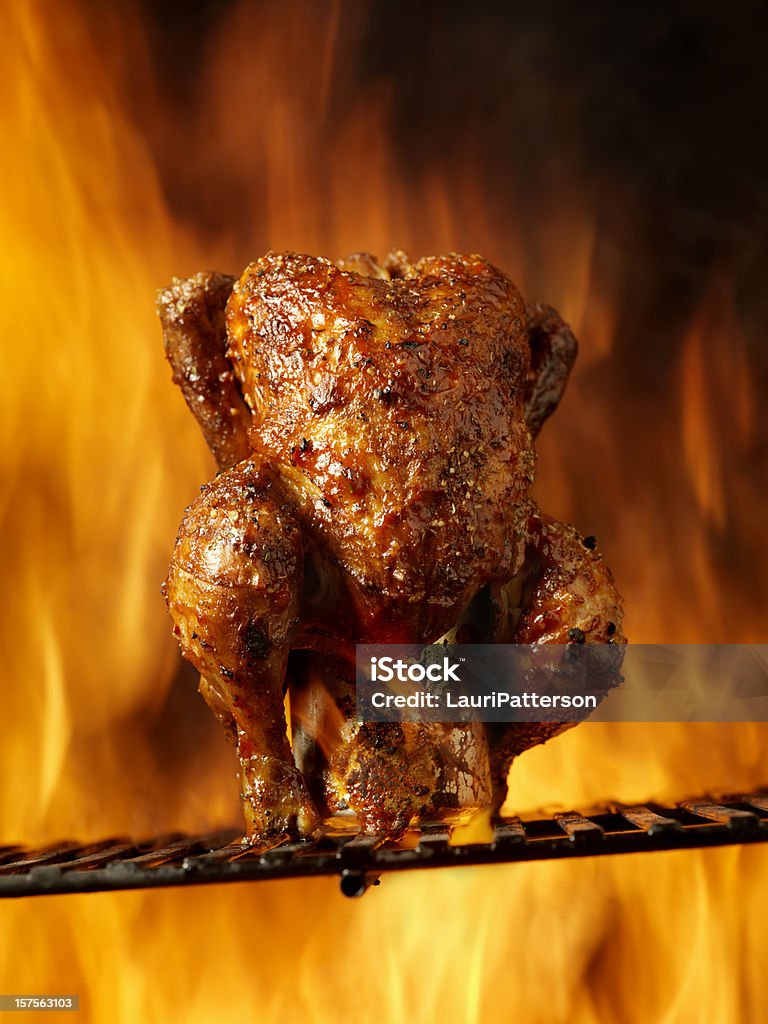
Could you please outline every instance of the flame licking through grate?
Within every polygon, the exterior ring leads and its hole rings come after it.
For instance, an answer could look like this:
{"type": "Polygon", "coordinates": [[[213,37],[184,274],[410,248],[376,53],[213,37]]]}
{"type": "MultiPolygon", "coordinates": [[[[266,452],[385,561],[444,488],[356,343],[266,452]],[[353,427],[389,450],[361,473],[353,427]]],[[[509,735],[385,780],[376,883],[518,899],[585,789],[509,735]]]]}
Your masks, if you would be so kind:
{"type": "Polygon", "coordinates": [[[671,808],[658,805],[623,807],[618,805],[587,814],[572,812],[524,822],[516,816],[497,821],[490,842],[454,843],[451,828],[443,823],[426,824],[396,844],[375,836],[355,835],[327,828],[312,842],[285,843],[264,853],[250,850],[232,830],[196,837],[177,834],[139,843],[117,838],[84,845],[71,842],[46,845],[36,849],[0,847],[0,897],[13,897],[318,876],[338,874],[343,895],[360,896],[384,873],[428,868],[470,866],[507,862],[686,849],[768,841],[768,794],[754,793],[716,803],[709,798],[687,800],[671,808]]]}

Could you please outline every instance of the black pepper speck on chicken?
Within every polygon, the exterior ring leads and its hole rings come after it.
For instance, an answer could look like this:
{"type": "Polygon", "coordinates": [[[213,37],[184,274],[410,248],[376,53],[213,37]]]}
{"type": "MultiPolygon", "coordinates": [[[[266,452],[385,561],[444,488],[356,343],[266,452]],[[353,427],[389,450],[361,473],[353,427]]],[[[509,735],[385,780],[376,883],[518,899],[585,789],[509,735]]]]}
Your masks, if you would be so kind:
{"type": "Polygon", "coordinates": [[[160,294],[158,307],[172,371],[221,469],[184,516],[164,588],[183,653],[201,672],[200,690],[237,749],[248,834],[261,847],[310,832],[329,814],[353,815],[362,831],[398,837],[417,818],[457,818],[480,807],[501,805],[512,758],[573,724],[362,724],[355,719],[354,662],[356,643],[624,643],[621,599],[594,541],[541,513],[530,496],[535,466],[534,437],[558,403],[577,352],[568,325],[549,307],[527,306],[509,278],[478,255],[426,257],[413,264],[400,252],[381,263],[366,253],[338,261],[292,253],[269,253],[246,268],[239,280],[208,272],[174,283],[160,294]],[[290,698],[292,738],[289,742],[284,705],[286,688],[290,698]]]}

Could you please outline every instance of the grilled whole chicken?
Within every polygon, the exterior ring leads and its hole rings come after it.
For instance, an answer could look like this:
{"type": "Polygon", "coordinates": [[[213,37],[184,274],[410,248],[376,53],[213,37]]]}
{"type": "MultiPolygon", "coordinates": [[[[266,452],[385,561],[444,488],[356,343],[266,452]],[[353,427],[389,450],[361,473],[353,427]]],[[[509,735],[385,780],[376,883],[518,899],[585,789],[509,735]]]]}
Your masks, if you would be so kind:
{"type": "MultiPolygon", "coordinates": [[[[622,644],[622,608],[610,572],[588,538],[542,514],[530,497],[535,461],[533,439],[559,401],[576,354],[576,339],[553,309],[526,305],[510,279],[479,256],[428,257],[413,264],[400,252],[380,264],[366,253],[338,261],[291,253],[269,253],[248,267],[239,280],[211,273],[176,282],[160,294],[158,308],[172,371],[221,470],[185,514],[164,591],[183,653],[201,672],[200,690],[237,748],[248,834],[265,847],[287,836],[307,834],[329,813],[352,813],[364,831],[400,836],[415,817],[455,817],[482,806],[501,806],[511,759],[574,723],[488,725],[358,723],[354,715],[355,643],[497,642],[622,644]],[[293,743],[288,740],[284,700],[288,689],[293,743]]],[[[616,683],[620,655],[606,675],[605,690],[616,683]]]]}

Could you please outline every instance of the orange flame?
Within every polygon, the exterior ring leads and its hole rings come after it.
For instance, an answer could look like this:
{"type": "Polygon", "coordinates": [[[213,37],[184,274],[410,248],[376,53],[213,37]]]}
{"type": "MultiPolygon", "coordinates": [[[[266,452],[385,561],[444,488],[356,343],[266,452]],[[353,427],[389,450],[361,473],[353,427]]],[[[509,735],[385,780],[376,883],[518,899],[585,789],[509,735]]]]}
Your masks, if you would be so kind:
{"type": "MultiPolygon", "coordinates": [[[[2,186],[4,372],[0,408],[0,507],[5,575],[0,622],[6,659],[0,777],[3,840],[205,829],[239,820],[230,753],[179,664],[158,589],[182,507],[214,470],[162,359],[152,295],[172,277],[210,265],[232,270],[268,246],[329,253],[404,245],[416,253],[455,249],[482,251],[514,275],[528,295],[558,304],[579,330],[583,354],[569,396],[541,442],[538,493],[546,509],[598,532],[624,592],[633,640],[760,640],[755,595],[730,573],[719,556],[729,537],[760,539],[757,492],[741,468],[755,442],[756,416],[747,349],[721,284],[695,318],[682,349],[679,391],[655,417],[609,374],[620,310],[595,264],[596,212],[560,196],[537,238],[538,260],[528,260],[509,205],[497,211],[471,158],[410,175],[390,145],[388,93],[380,83],[354,93],[331,138],[314,130],[328,111],[331,79],[345,73],[334,54],[341,8],[293,2],[258,12],[245,3],[220,25],[202,69],[198,149],[174,153],[180,135],[170,119],[160,159],[203,198],[207,173],[224,165],[245,208],[233,209],[231,227],[193,233],[170,214],[147,144],[128,116],[123,74],[156,95],[139,20],[87,22],[77,6],[23,2],[0,11],[4,75],[0,104],[6,150],[2,186]],[[650,417],[636,426],[655,438],[655,475],[627,490],[625,455],[616,445],[617,415],[650,417]]],[[[392,878],[360,904],[344,903],[327,880],[20,901],[3,907],[0,991],[80,993],[83,1022],[259,1020],[479,1020],[675,1022],[759,1020],[762,953],[768,945],[768,897],[757,881],[766,856],[758,847],[708,852],[494,868],[392,878]]],[[[632,801],[765,781],[765,730],[761,725],[583,725],[522,758],[512,771],[510,807],[586,805],[608,796],[632,801]]],[[[167,117],[159,98],[152,116],[167,117]]]]}

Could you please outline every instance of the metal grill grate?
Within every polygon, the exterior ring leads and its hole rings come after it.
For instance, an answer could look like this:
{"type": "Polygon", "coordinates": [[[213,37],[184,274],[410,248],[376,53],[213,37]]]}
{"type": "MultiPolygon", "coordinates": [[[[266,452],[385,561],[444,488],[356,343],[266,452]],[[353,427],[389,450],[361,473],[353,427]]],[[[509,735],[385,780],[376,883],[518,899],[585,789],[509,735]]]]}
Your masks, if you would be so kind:
{"type": "Polygon", "coordinates": [[[329,875],[338,876],[344,895],[360,896],[386,872],[424,868],[474,865],[726,845],[768,841],[768,793],[755,793],[712,802],[711,798],[684,801],[672,808],[653,804],[632,807],[613,805],[586,816],[575,812],[554,815],[551,819],[523,821],[516,817],[499,820],[490,843],[455,844],[445,823],[425,825],[398,843],[375,837],[324,830],[316,840],[284,844],[262,854],[243,845],[234,831],[201,836],[170,835],[139,843],[117,838],[85,845],[70,841],[28,850],[19,846],[0,846],[0,898],[329,875]]]}

